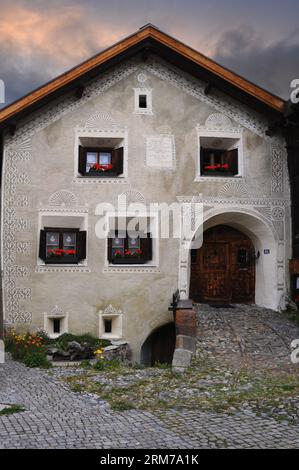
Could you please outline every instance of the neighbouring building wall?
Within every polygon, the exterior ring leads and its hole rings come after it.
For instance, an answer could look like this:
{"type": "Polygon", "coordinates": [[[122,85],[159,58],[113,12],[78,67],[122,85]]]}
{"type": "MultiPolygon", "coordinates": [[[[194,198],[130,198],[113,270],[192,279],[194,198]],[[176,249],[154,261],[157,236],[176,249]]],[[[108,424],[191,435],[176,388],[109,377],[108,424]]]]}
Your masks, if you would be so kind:
{"type": "Polygon", "coordinates": [[[290,220],[289,189],[284,141],[277,137],[265,137],[267,122],[250,110],[217,92],[208,96],[204,94],[204,85],[153,57],[147,64],[133,60],[100,77],[88,85],[81,100],[69,95],[26,119],[13,137],[5,135],[3,202],[3,236],[4,302],[6,323],[25,329],[43,329],[55,315],[63,320],[63,329],[74,333],[87,332],[102,334],[102,318],[116,318],[116,336],[126,339],[131,345],[135,360],[139,359],[141,345],[155,328],[171,320],[168,305],[173,292],[179,287],[182,297],[188,297],[189,283],[189,256],[178,239],[160,240],[155,244],[153,262],[143,266],[112,266],[107,263],[107,241],[96,238],[95,227],[99,219],[96,210],[98,204],[106,202],[117,204],[118,196],[124,193],[133,201],[169,203],[190,200],[195,197],[204,204],[205,223],[214,219],[238,227],[249,235],[260,252],[257,303],[276,309],[287,291],[287,261],[290,256],[290,220]],[[124,142],[124,176],[113,180],[80,178],[77,171],[78,140],[81,136],[86,139],[94,137],[119,138],[124,142]],[[87,230],[87,258],[78,266],[45,266],[38,254],[40,228],[51,223],[69,227],[75,223],[87,230]],[[199,140],[213,138],[240,139],[239,176],[231,178],[207,178],[199,174],[199,140]],[[136,108],[136,93],[147,94],[151,107],[144,113],[136,108]]]}

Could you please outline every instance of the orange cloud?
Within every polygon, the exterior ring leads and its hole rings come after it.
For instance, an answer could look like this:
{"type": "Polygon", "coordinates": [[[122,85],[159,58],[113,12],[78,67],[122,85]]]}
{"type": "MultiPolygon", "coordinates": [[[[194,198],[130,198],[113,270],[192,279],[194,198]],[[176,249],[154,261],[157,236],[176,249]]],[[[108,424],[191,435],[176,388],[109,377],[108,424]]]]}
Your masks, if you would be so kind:
{"type": "Polygon", "coordinates": [[[6,44],[6,50],[23,57],[36,55],[50,58],[58,67],[64,67],[86,58],[116,41],[127,33],[117,28],[117,34],[112,32],[108,25],[102,26],[99,18],[94,21],[88,17],[85,9],[78,5],[61,7],[58,15],[56,10],[46,10],[42,12],[21,6],[2,12],[0,20],[0,35],[2,44],[6,44]]]}

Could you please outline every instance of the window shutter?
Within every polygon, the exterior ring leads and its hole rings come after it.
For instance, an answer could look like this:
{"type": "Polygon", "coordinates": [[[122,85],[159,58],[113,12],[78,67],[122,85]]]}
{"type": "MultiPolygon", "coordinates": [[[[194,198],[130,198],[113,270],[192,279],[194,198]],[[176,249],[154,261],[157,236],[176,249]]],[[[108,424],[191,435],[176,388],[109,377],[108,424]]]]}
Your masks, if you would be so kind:
{"type": "Polygon", "coordinates": [[[80,231],[76,234],[77,238],[77,255],[78,261],[85,259],[86,259],[86,231],[80,231]]]}
{"type": "Polygon", "coordinates": [[[40,232],[40,236],[39,253],[39,258],[40,258],[45,261],[46,261],[46,232],[45,230],[41,230],[40,232]]]}
{"type": "Polygon", "coordinates": [[[78,170],[80,174],[84,175],[86,172],[86,152],[84,148],[85,147],[79,146],[78,166],[78,170]]]}
{"type": "Polygon", "coordinates": [[[204,171],[204,165],[205,151],[203,147],[201,147],[200,152],[200,174],[203,175],[204,171]]]}
{"type": "Polygon", "coordinates": [[[107,257],[109,262],[112,262],[113,257],[112,256],[112,238],[108,238],[108,250],[107,257]]]}
{"type": "Polygon", "coordinates": [[[114,172],[118,175],[123,173],[123,157],[124,151],[123,147],[120,148],[112,150],[111,157],[112,155],[112,163],[113,167],[112,172],[114,172]]]}
{"type": "Polygon", "coordinates": [[[142,255],[141,255],[144,260],[148,261],[152,260],[152,242],[151,233],[146,233],[147,236],[143,238],[142,236],[140,239],[140,248],[142,252],[142,255]]]}
{"type": "Polygon", "coordinates": [[[226,156],[226,160],[229,165],[230,170],[229,171],[234,175],[238,174],[238,149],[235,149],[227,151],[226,156]]]}

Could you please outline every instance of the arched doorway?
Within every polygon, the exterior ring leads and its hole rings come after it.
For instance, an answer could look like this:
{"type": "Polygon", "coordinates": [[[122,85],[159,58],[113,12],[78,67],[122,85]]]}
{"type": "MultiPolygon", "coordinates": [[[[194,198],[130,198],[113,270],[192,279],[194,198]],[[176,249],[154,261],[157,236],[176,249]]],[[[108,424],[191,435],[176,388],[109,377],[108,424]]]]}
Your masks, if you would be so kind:
{"type": "Polygon", "coordinates": [[[166,364],[171,364],[172,362],[175,346],[176,339],[175,324],[173,323],[169,323],[162,326],[152,332],[148,337],[144,343],[141,349],[141,363],[146,366],[153,366],[157,363],[166,364]]]}
{"type": "Polygon", "coordinates": [[[192,250],[191,257],[191,269],[190,296],[194,301],[212,303],[254,303],[255,299],[255,250],[252,242],[248,236],[233,227],[226,225],[218,225],[209,229],[204,233],[203,242],[203,246],[198,250],[192,250]]]}

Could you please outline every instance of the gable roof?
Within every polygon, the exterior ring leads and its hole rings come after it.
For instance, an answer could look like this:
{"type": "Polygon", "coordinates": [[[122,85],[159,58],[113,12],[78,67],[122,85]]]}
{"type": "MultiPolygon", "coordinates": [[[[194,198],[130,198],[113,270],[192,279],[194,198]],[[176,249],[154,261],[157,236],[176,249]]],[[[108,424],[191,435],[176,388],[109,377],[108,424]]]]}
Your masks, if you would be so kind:
{"type": "Polygon", "coordinates": [[[175,65],[200,78],[212,87],[216,87],[256,109],[270,115],[283,113],[286,102],[282,99],[252,83],[174,38],[163,32],[149,23],[136,32],[68,71],[4,108],[0,109],[0,127],[14,123],[16,119],[44,105],[52,99],[62,95],[65,91],[82,87],[84,82],[117,63],[140,52],[142,53],[145,61],[149,52],[154,52],[175,65]]]}

